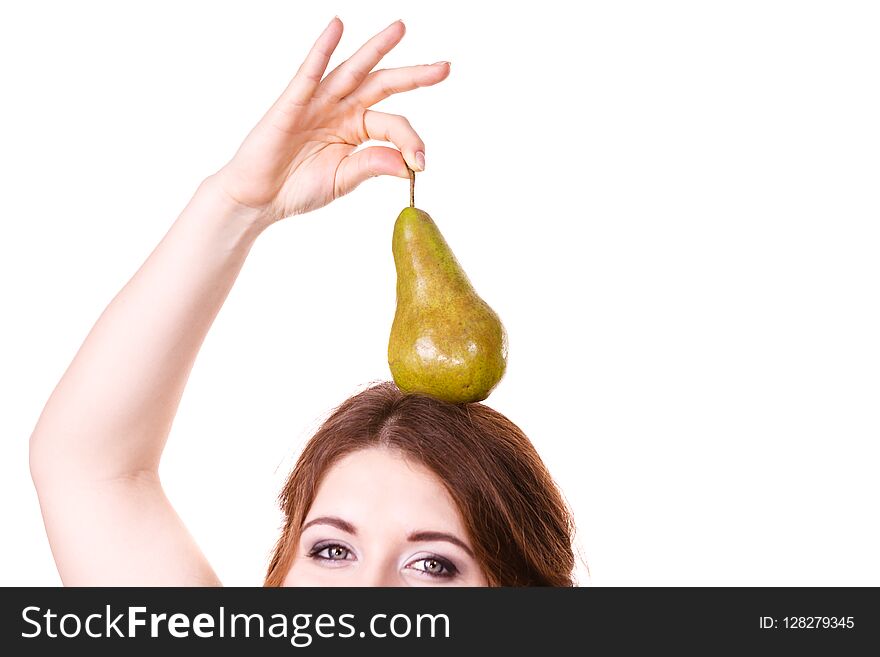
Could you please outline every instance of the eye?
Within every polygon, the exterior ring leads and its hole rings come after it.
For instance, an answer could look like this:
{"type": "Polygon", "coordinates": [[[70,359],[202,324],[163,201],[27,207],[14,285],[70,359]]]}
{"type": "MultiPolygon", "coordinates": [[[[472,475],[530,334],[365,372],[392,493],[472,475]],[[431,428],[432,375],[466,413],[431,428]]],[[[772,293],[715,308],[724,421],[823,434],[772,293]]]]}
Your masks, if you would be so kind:
{"type": "Polygon", "coordinates": [[[433,556],[421,557],[411,562],[406,566],[412,569],[430,576],[438,578],[450,578],[458,574],[458,569],[449,561],[441,557],[433,556]]]}
{"type": "Polygon", "coordinates": [[[346,546],[336,543],[325,543],[317,545],[309,552],[308,556],[315,559],[333,562],[334,561],[339,561],[354,560],[351,550],[346,546]]]}

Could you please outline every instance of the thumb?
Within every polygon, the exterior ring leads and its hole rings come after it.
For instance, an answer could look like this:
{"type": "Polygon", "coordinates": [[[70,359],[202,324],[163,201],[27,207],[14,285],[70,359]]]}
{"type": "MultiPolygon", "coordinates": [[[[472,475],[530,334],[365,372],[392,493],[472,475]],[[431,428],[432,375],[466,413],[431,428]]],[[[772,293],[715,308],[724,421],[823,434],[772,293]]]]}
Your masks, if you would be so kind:
{"type": "Polygon", "coordinates": [[[402,178],[409,178],[407,166],[400,151],[389,147],[381,146],[372,146],[356,152],[344,158],[337,169],[335,184],[335,194],[337,198],[350,192],[366,179],[382,175],[389,175],[402,178]]]}

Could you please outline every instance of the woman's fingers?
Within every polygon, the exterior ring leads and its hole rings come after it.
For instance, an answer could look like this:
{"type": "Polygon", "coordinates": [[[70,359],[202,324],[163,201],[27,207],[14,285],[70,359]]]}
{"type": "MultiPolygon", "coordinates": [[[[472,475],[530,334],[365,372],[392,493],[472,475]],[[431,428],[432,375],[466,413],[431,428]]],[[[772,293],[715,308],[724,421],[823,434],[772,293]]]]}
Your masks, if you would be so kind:
{"type": "Polygon", "coordinates": [[[369,139],[392,142],[400,151],[407,165],[415,171],[424,171],[425,162],[424,155],[425,147],[424,143],[405,117],[366,109],[363,116],[363,124],[369,139]]]}
{"type": "Polygon", "coordinates": [[[372,146],[356,152],[343,159],[337,170],[334,194],[338,197],[349,192],[366,179],[380,175],[390,175],[403,178],[409,178],[407,167],[417,171],[424,171],[424,143],[405,117],[366,109],[363,116],[363,122],[367,138],[373,140],[387,141],[393,143],[399,150],[383,146],[372,146]]]}
{"type": "Polygon", "coordinates": [[[431,65],[423,65],[377,70],[369,74],[362,85],[347,97],[365,107],[369,107],[394,94],[409,91],[420,87],[431,86],[445,79],[449,74],[451,66],[449,62],[438,62],[431,65]]]}
{"type": "Polygon", "coordinates": [[[334,17],[316,41],[287,88],[279,99],[277,104],[286,109],[301,107],[308,104],[319,85],[331,57],[340,40],[343,30],[343,25],[339,17],[334,17]]]}
{"type": "Polygon", "coordinates": [[[381,175],[390,175],[403,178],[409,178],[408,170],[400,152],[392,148],[381,146],[372,146],[356,152],[344,158],[337,169],[334,192],[336,198],[348,193],[366,179],[381,175]]]}
{"type": "Polygon", "coordinates": [[[398,20],[370,39],[353,55],[330,73],[322,83],[319,95],[332,103],[336,103],[356,89],[385,55],[399,43],[405,32],[405,27],[402,21],[398,20]]]}

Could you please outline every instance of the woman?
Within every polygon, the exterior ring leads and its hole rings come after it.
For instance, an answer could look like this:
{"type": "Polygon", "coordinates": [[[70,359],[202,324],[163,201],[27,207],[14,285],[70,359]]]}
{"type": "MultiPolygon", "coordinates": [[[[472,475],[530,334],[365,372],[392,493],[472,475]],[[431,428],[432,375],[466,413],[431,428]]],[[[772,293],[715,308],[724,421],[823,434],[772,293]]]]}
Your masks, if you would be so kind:
{"type": "MultiPolygon", "coordinates": [[[[159,460],[196,355],[257,237],[275,221],[322,207],[374,175],[408,176],[407,166],[420,172],[425,166],[424,144],[406,118],[367,109],[390,95],[441,82],[449,73],[449,62],[372,71],[403,36],[405,26],[397,20],[324,78],[324,73],[343,31],[336,17],[322,33],[287,88],[249,134],[231,161],[206,179],[152,254],[102,314],[48,401],[31,438],[31,468],[55,561],[65,585],[218,585],[219,580],[166,498],[158,477],[159,460]],[[400,150],[375,145],[354,153],[356,146],[370,139],[392,142],[400,150]]],[[[307,445],[281,495],[286,521],[266,578],[266,585],[570,585],[573,566],[570,514],[528,439],[503,416],[480,404],[455,406],[417,395],[403,395],[390,383],[371,388],[340,405],[307,445]]]]}

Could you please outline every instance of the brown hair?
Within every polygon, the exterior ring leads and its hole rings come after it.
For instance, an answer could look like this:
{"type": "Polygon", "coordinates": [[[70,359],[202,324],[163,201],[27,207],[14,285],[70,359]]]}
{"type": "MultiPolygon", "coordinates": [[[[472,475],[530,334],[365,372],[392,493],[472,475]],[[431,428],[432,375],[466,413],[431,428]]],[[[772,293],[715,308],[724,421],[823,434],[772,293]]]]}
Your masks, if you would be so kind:
{"type": "Polygon", "coordinates": [[[572,543],[574,528],[572,517],[550,474],[526,435],[502,414],[480,403],[454,405],[420,394],[403,394],[391,381],[372,386],[345,401],[331,413],[305,447],[279,497],[285,520],[283,530],[274,550],[264,585],[280,587],[293,561],[300,530],[324,473],[341,457],[359,449],[381,446],[399,449],[406,456],[424,464],[442,480],[456,504],[490,586],[573,586],[574,558],[572,543]]]}

